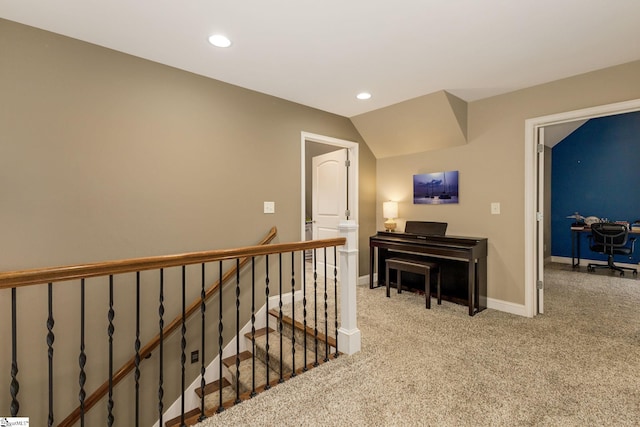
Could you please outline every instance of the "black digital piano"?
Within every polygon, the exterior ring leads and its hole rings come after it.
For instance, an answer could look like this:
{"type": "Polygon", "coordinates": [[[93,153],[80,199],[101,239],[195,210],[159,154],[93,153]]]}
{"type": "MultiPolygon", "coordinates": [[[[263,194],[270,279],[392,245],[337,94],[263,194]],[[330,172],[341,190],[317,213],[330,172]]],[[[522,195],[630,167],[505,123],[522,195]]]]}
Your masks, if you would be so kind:
{"type": "MultiPolygon", "coordinates": [[[[370,238],[370,288],[385,286],[385,263],[387,258],[394,257],[428,260],[439,264],[441,276],[442,299],[468,306],[470,316],[485,309],[487,297],[487,238],[449,236],[445,235],[446,223],[415,221],[407,221],[404,232],[379,232],[370,238]],[[374,274],[377,266],[377,282],[374,286],[374,274]],[[378,257],[376,264],[376,248],[378,257]]],[[[403,287],[412,287],[411,277],[408,281],[403,275],[403,287]]],[[[417,288],[421,283],[418,277],[413,282],[417,288]]]]}

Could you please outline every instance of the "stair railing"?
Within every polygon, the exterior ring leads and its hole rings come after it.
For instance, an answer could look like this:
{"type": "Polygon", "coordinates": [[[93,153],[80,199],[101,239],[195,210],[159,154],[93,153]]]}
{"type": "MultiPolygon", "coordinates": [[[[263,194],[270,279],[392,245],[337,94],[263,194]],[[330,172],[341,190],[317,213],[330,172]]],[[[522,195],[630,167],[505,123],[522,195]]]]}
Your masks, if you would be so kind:
{"type": "MultiPolygon", "coordinates": [[[[146,360],[151,354],[160,344],[161,340],[166,338],[178,329],[182,323],[182,316],[178,315],[168,325],[163,327],[161,332],[152,339],[124,364],[117,370],[113,377],[108,379],[98,388],[59,424],[59,427],[73,426],[81,417],[83,413],[85,413],[103,398],[108,392],[132,371],[136,368],[138,370],[142,360],[146,360]]],[[[193,301],[190,306],[186,309],[185,315],[188,320],[197,310],[217,292],[219,288],[235,277],[237,270],[248,264],[249,258],[247,257],[239,258],[239,263],[228,271],[217,281],[206,290],[203,298],[199,298],[193,301]]],[[[258,244],[259,246],[271,243],[277,234],[277,227],[272,227],[262,240],[258,244]]],[[[172,265],[167,265],[159,268],[166,268],[172,265]]],[[[138,270],[135,274],[139,274],[138,270]]]]}
{"type": "Polygon", "coordinates": [[[272,257],[265,255],[264,276],[259,282],[255,280],[257,262],[252,259],[251,272],[251,286],[241,287],[237,277],[235,306],[240,304],[240,294],[251,296],[250,320],[242,326],[238,317],[234,322],[224,322],[224,328],[233,323],[235,336],[224,348],[220,344],[218,357],[208,367],[208,384],[203,380],[193,382],[188,389],[166,412],[166,424],[161,417],[154,427],[191,426],[206,418],[253,397],[259,393],[343,354],[352,354],[360,350],[360,333],[355,322],[356,314],[355,288],[357,277],[357,225],[352,221],[343,221],[338,228],[344,243],[339,247],[335,245],[318,245],[302,247],[286,256],[283,251],[272,257]],[[256,311],[255,295],[265,295],[265,305],[256,311]],[[309,252],[313,253],[311,263],[305,262],[304,270],[296,272],[295,266],[302,264],[309,252]],[[185,396],[187,400],[186,406],[192,409],[185,413],[185,396]],[[291,271],[286,270],[290,259],[291,271]],[[205,405],[205,392],[209,403],[205,405]]]}
{"type": "MultiPolygon", "coordinates": [[[[61,422],[58,426],[70,426],[79,421],[84,425],[84,416],[91,407],[107,395],[107,425],[112,426],[115,421],[113,410],[113,393],[115,385],[130,372],[135,371],[135,382],[136,396],[135,401],[136,425],[138,425],[138,391],[141,362],[159,347],[160,369],[158,396],[159,401],[158,412],[161,425],[163,409],[163,389],[162,344],[167,335],[182,326],[181,348],[182,352],[182,388],[184,394],[184,380],[186,318],[201,309],[203,328],[205,322],[204,318],[205,302],[227,281],[235,277],[237,287],[242,266],[251,260],[253,264],[256,257],[288,253],[300,252],[344,245],[349,239],[341,238],[292,243],[265,245],[275,237],[276,231],[274,227],[260,245],[236,249],[205,251],[176,255],[143,258],[79,265],[0,273],[0,291],[11,290],[11,354],[10,411],[12,417],[19,416],[18,347],[17,343],[19,319],[17,313],[18,289],[36,285],[46,286],[48,309],[46,342],[48,358],[48,426],[54,426],[53,350],[54,346],[53,289],[54,283],[80,280],[81,308],[82,318],[79,363],[80,406],[61,422]],[[139,339],[139,312],[136,313],[136,354],[117,371],[113,371],[114,307],[114,276],[126,273],[136,273],[136,306],[139,311],[140,299],[140,271],[158,270],[160,274],[160,288],[159,317],[160,333],[142,348],[139,339]],[[84,350],[85,282],[90,279],[99,277],[108,278],[109,295],[108,326],[108,354],[109,378],[88,399],[84,390],[86,357],[84,350]],[[182,314],[165,327],[163,317],[165,307],[163,299],[163,287],[172,285],[164,282],[163,270],[179,266],[182,270],[182,314]],[[202,295],[187,308],[185,300],[185,267],[197,264],[202,265],[202,295]],[[218,262],[220,267],[220,279],[206,291],[204,286],[205,264],[218,262]],[[222,261],[235,260],[235,268],[222,275],[222,261]]],[[[350,262],[350,268],[345,264],[344,270],[351,270],[349,282],[354,283],[356,268],[351,258],[354,252],[352,238],[352,249],[343,251],[340,259],[350,262]]],[[[347,313],[347,327],[337,331],[336,335],[347,333],[347,339],[355,331],[358,336],[354,342],[359,349],[359,332],[348,318],[355,319],[355,314],[347,313]]],[[[346,350],[350,354],[353,349],[351,345],[347,345],[346,350]]],[[[204,383],[204,364],[201,375],[204,383]]],[[[182,410],[184,425],[184,406],[182,410]]]]}

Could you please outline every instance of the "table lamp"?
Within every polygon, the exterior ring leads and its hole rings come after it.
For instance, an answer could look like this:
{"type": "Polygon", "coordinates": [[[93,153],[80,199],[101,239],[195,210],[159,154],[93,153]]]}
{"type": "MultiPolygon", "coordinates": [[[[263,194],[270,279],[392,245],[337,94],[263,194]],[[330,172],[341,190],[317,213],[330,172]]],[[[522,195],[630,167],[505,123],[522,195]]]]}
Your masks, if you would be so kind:
{"type": "Polygon", "coordinates": [[[398,217],[398,203],[393,201],[388,201],[383,203],[383,217],[387,219],[384,224],[386,231],[394,231],[396,227],[396,223],[393,220],[398,217]]]}

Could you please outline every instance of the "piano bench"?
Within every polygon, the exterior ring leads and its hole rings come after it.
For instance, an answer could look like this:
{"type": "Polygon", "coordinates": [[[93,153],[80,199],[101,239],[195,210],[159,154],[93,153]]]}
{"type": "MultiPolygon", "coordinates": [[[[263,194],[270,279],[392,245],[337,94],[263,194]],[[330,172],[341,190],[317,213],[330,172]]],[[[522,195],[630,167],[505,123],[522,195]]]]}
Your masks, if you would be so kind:
{"type": "Polygon", "coordinates": [[[403,271],[425,275],[425,289],[426,309],[432,308],[430,302],[431,298],[430,275],[432,271],[437,273],[437,288],[436,293],[437,299],[437,303],[441,305],[441,276],[439,266],[437,263],[425,261],[414,260],[410,260],[399,258],[390,258],[386,260],[386,296],[390,298],[390,270],[395,268],[396,272],[397,293],[401,293],[401,274],[403,271]]]}

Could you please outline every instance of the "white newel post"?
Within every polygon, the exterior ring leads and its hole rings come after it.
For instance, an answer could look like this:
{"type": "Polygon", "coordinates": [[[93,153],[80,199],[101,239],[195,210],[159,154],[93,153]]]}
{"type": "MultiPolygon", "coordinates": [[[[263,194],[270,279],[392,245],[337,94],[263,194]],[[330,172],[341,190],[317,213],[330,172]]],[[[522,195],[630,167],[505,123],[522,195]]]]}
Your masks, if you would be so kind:
{"type": "Polygon", "coordinates": [[[357,270],[358,254],[356,237],[357,225],[354,220],[345,220],[340,222],[338,227],[340,236],[346,238],[345,246],[339,249],[340,257],[340,273],[341,295],[340,309],[341,311],[341,324],[338,330],[338,350],[343,353],[350,355],[360,351],[361,347],[361,333],[357,326],[356,288],[358,271],[357,270]]]}

